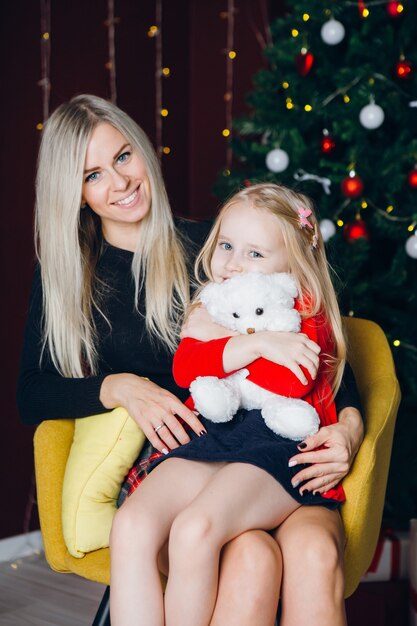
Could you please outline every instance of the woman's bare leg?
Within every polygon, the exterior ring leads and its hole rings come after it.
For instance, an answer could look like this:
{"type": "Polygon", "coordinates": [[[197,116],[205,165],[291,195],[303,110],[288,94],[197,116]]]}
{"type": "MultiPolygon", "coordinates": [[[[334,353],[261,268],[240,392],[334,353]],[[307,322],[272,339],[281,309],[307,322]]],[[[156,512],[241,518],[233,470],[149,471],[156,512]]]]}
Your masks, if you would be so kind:
{"type": "Polygon", "coordinates": [[[168,537],[172,522],[179,512],[191,502],[221,465],[214,463],[192,463],[181,459],[167,459],[152,472],[141,485],[125,502],[115,515],[110,538],[111,558],[111,618],[112,626],[135,626],[141,624],[164,625],[163,597],[158,567],[158,556],[168,537]]]}
{"type": "Polygon", "coordinates": [[[303,623],[312,626],[347,626],[344,602],[344,578],[343,565],[344,531],[339,513],[317,506],[303,506],[296,510],[276,531],[276,538],[281,549],[284,563],[284,576],[282,586],[282,609],[281,626],[298,626],[303,623]]]}
{"type": "Polygon", "coordinates": [[[165,596],[166,626],[207,626],[211,621],[217,594],[219,560],[221,549],[226,543],[246,530],[275,527],[296,509],[299,505],[270,474],[254,466],[242,463],[227,464],[214,475],[201,492],[184,511],[177,516],[171,528],[169,548],[170,573],[165,596]]]}
{"type": "Polygon", "coordinates": [[[266,531],[252,530],[241,534],[224,546],[221,555],[217,599],[210,626],[274,626],[280,592],[282,573],[282,557],[278,544],[266,531]]]}

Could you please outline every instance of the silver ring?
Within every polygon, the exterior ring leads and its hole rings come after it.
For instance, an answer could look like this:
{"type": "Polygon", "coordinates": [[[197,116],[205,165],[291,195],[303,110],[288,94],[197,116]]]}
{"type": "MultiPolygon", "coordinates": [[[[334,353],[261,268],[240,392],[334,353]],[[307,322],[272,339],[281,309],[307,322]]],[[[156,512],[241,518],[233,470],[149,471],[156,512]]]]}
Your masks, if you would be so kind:
{"type": "Polygon", "coordinates": [[[155,433],[156,433],[164,426],[166,425],[163,423],[162,422],[159,426],[155,427],[154,428],[155,433]]]}

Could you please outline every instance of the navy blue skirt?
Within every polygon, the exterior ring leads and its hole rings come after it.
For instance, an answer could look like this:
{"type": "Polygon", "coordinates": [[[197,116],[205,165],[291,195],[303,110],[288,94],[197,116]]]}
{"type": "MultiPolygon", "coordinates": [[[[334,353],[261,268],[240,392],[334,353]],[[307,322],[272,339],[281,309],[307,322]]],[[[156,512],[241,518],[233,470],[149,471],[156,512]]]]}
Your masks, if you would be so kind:
{"type": "Polygon", "coordinates": [[[254,465],[264,470],[273,476],[298,503],[306,505],[320,505],[330,509],[336,509],[340,503],[333,499],[324,497],[319,494],[315,495],[307,490],[302,496],[300,490],[302,483],[295,489],[291,483],[292,477],[309,464],[301,464],[294,467],[288,467],[288,462],[291,457],[300,452],[297,447],[297,441],[290,440],[277,435],[270,429],[266,425],[259,410],[248,411],[241,408],[229,423],[214,423],[199,415],[200,419],[207,431],[206,435],[199,437],[192,431],[187,432],[191,438],[190,442],[175,449],[154,461],[149,468],[149,472],[163,461],[170,458],[181,458],[195,461],[216,462],[214,461],[248,463],[254,465]]]}

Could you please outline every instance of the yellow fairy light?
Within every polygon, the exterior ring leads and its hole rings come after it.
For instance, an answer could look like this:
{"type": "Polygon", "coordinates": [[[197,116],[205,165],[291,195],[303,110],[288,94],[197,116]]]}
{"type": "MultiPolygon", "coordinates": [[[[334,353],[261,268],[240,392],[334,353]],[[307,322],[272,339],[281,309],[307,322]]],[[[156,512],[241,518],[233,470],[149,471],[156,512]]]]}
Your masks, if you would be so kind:
{"type": "Polygon", "coordinates": [[[396,347],[399,347],[401,343],[400,340],[397,339],[393,341],[393,345],[396,347]]]}
{"type": "Polygon", "coordinates": [[[222,134],[224,137],[228,137],[230,134],[230,130],[226,128],[227,129],[223,129],[222,134]]]}
{"type": "Polygon", "coordinates": [[[154,25],[148,29],[148,34],[147,32],[148,37],[154,37],[157,35],[158,31],[158,27],[154,25]]]}
{"type": "Polygon", "coordinates": [[[223,176],[230,176],[231,173],[229,169],[225,169],[224,171],[223,169],[223,176]]]}
{"type": "Polygon", "coordinates": [[[232,98],[232,93],[230,92],[226,92],[223,97],[225,102],[229,102],[232,98]]]}
{"type": "Polygon", "coordinates": [[[366,201],[362,201],[361,206],[361,208],[365,209],[369,206],[368,205],[366,201]]]}
{"type": "Polygon", "coordinates": [[[387,214],[388,213],[390,213],[394,210],[394,206],[393,205],[389,205],[386,209],[387,214]]]}
{"type": "Polygon", "coordinates": [[[332,16],[332,12],[331,10],[327,8],[328,9],[325,9],[324,13],[326,17],[330,17],[332,16]]]}
{"type": "Polygon", "coordinates": [[[369,17],[370,13],[369,9],[365,8],[363,9],[361,14],[363,18],[365,18],[369,17]]]}
{"type": "Polygon", "coordinates": [[[307,112],[308,112],[312,111],[313,107],[309,104],[307,104],[304,106],[304,110],[307,112]]]}
{"type": "Polygon", "coordinates": [[[414,223],[410,224],[407,229],[409,232],[413,232],[414,229],[416,225],[415,221],[414,223]]]}
{"type": "Polygon", "coordinates": [[[160,113],[162,117],[167,117],[169,113],[168,110],[169,109],[163,108],[160,113]]]}
{"type": "Polygon", "coordinates": [[[230,59],[235,59],[237,55],[238,54],[234,51],[233,50],[229,51],[228,55],[230,59]]]}
{"type": "Polygon", "coordinates": [[[343,97],[343,99],[345,103],[349,103],[350,102],[350,98],[346,93],[343,97]]]}
{"type": "Polygon", "coordinates": [[[162,69],[162,74],[166,77],[170,76],[170,69],[169,67],[165,67],[163,68],[162,69]]]}
{"type": "Polygon", "coordinates": [[[402,13],[404,10],[404,6],[402,4],[398,4],[397,7],[397,13],[402,13]]]}
{"type": "Polygon", "coordinates": [[[368,81],[368,84],[372,86],[375,84],[375,80],[374,77],[370,77],[368,81]]]}
{"type": "Polygon", "coordinates": [[[170,147],[166,146],[164,146],[162,150],[164,154],[169,155],[171,151],[170,147]]]}
{"type": "Polygon", "coordinates": [[[304,13],[303,16],[303,21],[306,22],[310,19],[310,15],[306,13],[304,13]]]}
{"type": "Polygon", "coordinates": [[[294,108],[294,106],[292,102],[287,102],[286,107],[286,108],[290,110],[290,109],[294,108]]]}
{"type": "Polygon", "coordinates": [[[294,38],[295,38],[299,35],[299,31],[295,28],[291,30],[291,33],[294,38]]]}
{"type": "Polygon", "coordinates": [[[44,32],[42,36],[44,40],[49,40],[50,36],[49,32],[44,32]]]}
{"type": "Polygon", "coordinates": [[[288,89],[289,87],[289,83],[285,81],[282,83],[282,87],[285,89],[288,89]]]}
{"type": "Polygon", "coordinates": [[[339,219],[340,220],[336,220],[338,221],[336,222],[339,227],[343,227],[344,224],[343,220],[339,219]]]}
{"type": "Polygon", "coordinates": [[[36,126],[36,129],[40,131],[41,130],[43,129],[43,125],[42,123],[38,123],[36,126]]]}

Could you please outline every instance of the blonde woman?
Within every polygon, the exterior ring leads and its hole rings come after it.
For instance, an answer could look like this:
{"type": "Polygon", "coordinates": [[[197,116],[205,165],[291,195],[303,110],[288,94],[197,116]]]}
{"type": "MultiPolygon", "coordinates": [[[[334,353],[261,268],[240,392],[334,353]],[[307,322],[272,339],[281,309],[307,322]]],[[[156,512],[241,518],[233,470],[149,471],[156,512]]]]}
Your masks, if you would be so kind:
{"type": "MultiPolygon", "coordinates": [[[[297,451],[297,443],[283,437],[265,423],[259,410],[241,410],[230,420],[212,422],[200,414],[206,432],[204,437],[192,437],[192,441],[155,460],[144,483],[117,512],[111,534],[112,565],[111,570],[111,616],[116,626],[139,624],[205,626],[210,623],[216,605],[220,555],[225,545],[243,533],[252,530],[273,531],[302,506],[320,506],[334,511],[344,499],[343,487],[337,479],[325,486],[308,487],[298,484],[292,458],[297,451]],[[158,560],[160,551],[167,542],[169,546],[169,574],[164,597],[159,580],[158,560]],[[132,554],[141,555],[141,567],[133,567],[128,556],[132,554]]],[[[290,273],[298,287],[297,307],[302,317],[301,331],[307,345],[313,340],[315,358],[301,354],[297,362],[304,366],[305,384],[284,365],[268,363],[269,378],[268,389],[284,396],[301,398],[317,410],[322,427],[335,424],[338,418],[332,394],[339,389],[346,358],[346,349],[340,314],[313,208],[307,197],[280,186],[266,183],[253,186],[234,195],[221,211],[197,260],[197,269],[201,267],[206,278],[218,284],[246,273],[265,274],[290,273]]],[[[263,360],[273,361],[277,332],[264,331],[247,335],[234,335],[206,342],[191,337],[183,338],[174,358],[174,376],[179,385],[188,388],[198,376],[226,377],[240,368],[248,368],[248,380],[262,386],[263,360]]],[[[339,615],[331,617],[331,624],[345,624],[344,607],[340,604],[339,615]]],[[[194,408],[191,397],[186,405],[194,408]]]]}
{"type": "MultiPolygon", "coordinates": [[[[157,159],[146,135],[123,111],[101,98],[84,94],[57,108],[44,128],[39,157],[36,190],[36,249],[39,262],[35,270],[21,363],[17,399],[23,421],[34,425],[44,419],[78,418],[124,405],[157,450],[164,453],[190,441],[183,422],[198,436],[204,431],[202,422],[183,403],[187,393],[176,385],[171,373],[172,351],[178,340],[178,323],[190,300],[187,265],[207,235],[207,226],[181,220],[173,221],[157,159]]],[[[282,551],[285,562],[284,600],[286,625],[302,621],[305,610],[320,617],[321,606],[340,605],[343,582],[340,554],[343,533],[335,513],[321,509],[316,512],[320,535],[312,533],[306,553],[298,535],[297,543],[292,539],[302,515],[296,512],[280,527],[279,546],[267,532],[251,531],[230,542],[223,551],[216,604],[211,624],[273,624],[280,584],[282,551]],[[311,585],[293,601],[291,590],[301,568],[306,578],[322,581],[320,591],[311,596],[311,585]],[[323,550],[325,559],[316,558],[323,550]]],[[[306,441],[304,452],[295,456],[293,462],[314,464],[298,473],[299,478],[331,481],[346,474],[360,443],[361,419],[355,407],[355,385],[347,380],[348,393],[339,391],[339,423],[306,441]],[[327,440],[327,457],[313,449],[327,440]]],[[[313,362],[316,356],[313,344],[276,341],[274,361],[296,369],[300,353],[313,362]]],[[[167,570],[166,552],[161,552],[161,568],[167,570]]]]}

